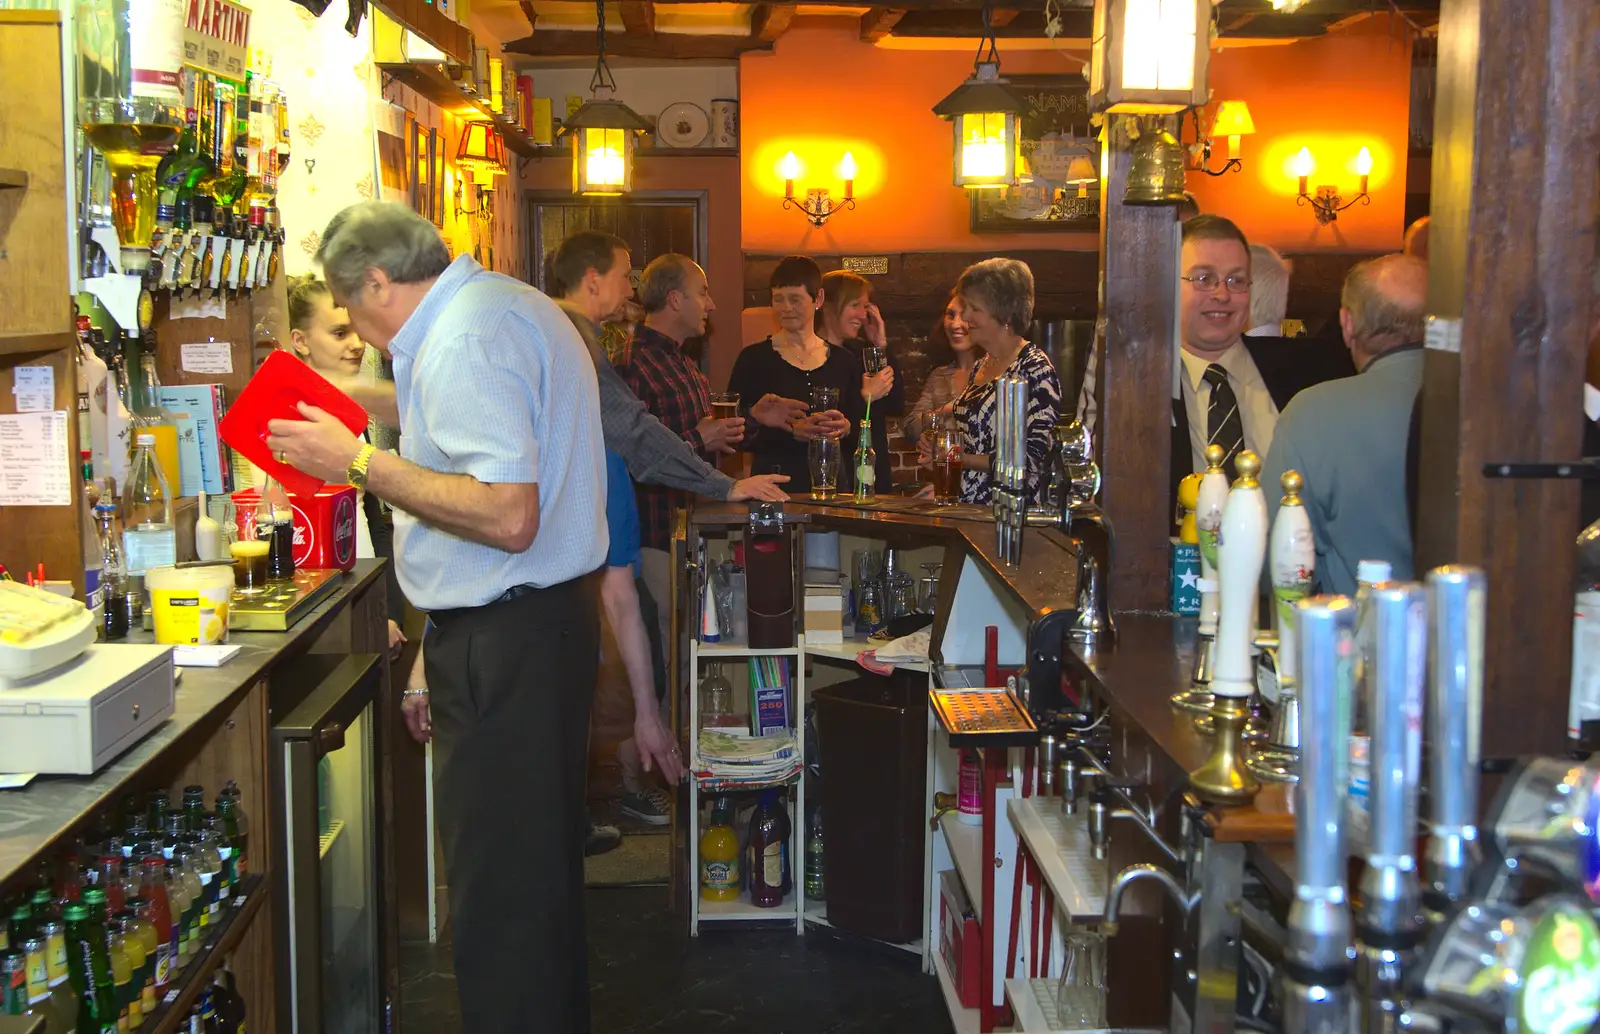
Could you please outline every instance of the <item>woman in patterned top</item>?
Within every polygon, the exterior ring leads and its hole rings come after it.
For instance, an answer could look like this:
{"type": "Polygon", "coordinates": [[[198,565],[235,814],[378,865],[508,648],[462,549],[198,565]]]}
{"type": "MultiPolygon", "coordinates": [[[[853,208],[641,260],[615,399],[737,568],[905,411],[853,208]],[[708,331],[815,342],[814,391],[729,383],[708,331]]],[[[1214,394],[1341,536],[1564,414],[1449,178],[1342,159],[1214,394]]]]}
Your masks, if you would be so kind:
{"type": "Polygon", "coordinates": [[[1054,366],[1042,349],[1021,336],[1031,326],[1034,297],[1034,278],[1025,262],[997,257],[967,267],[955,288],[962,302],[971,339],[985,353],[973,373],[971,382],[953,407],[956,419],[963,432],[963,472],[960,500],[969,503],[988,503],[992,498],[991,464],[996,447],[994,420],[996,409],[994,383],[1001,376],[1019,376],[1027,381],[1026,446],[1025,466],[1028,503],[1037,506],[1041,501],[1044,471],[1060,409],[1060,385],[1054,366]]]}

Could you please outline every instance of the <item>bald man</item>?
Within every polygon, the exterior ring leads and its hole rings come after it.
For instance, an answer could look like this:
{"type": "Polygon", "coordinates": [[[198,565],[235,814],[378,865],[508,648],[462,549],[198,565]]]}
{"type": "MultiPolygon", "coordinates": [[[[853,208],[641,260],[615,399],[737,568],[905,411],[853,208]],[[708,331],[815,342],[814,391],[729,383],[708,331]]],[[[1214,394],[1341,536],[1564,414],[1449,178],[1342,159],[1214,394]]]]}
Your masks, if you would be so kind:
{"type": "Polygon", "coordinates": [[[1318,585],[1324,593],[1354,594],[1358,561],[1365,559],[1388,560],[1396,580],[1413,578],[1412,542],[1406,487],[1407,441],[1412,411],[1422,382],[1427,265],[1413,256],[1388,255],[1356,265],[1345,278],[1341,297],[1340,326],[1358,375],[1305,388],[1281,413],[1261,478],[1274,518],[1282,495],[1277,481],[1286,470],[1295,469],[1306,478],[1303,496],[1316,540],[1318,585]]]}
{"type": "Polygon", "coordinates": [[[1429,257],[1429,243],[1431,220],[1431,216],[1422,216],[1410,225],[1405,232],[1402,253],[1407,256],[1415,257],[1427,263],[1429,257]]]}

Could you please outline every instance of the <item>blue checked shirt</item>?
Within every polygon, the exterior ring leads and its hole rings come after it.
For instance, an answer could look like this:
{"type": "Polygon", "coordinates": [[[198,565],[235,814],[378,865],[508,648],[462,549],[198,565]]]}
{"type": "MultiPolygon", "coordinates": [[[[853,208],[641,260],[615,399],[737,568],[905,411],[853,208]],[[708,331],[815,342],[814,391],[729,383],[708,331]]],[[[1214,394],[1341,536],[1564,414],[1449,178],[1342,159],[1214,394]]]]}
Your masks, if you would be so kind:
{"type": "Polygon", "coordinates": [[[594,571],[606,561],[608,537],[605,521],[606,477],[596,373],[581,337],[555,303],[531,286],[485,270],[468,256],[460,256],[446,269],[391,342],[404,458],[434,472],[469,475],[483,483],[536,483],[539,487],[540,525],[532,546],[520,555],[464,540],[395,508],[395,550],[399,579],[407,598],[421,610],[479,607],[518,585],[551,586],[594,571]]]}

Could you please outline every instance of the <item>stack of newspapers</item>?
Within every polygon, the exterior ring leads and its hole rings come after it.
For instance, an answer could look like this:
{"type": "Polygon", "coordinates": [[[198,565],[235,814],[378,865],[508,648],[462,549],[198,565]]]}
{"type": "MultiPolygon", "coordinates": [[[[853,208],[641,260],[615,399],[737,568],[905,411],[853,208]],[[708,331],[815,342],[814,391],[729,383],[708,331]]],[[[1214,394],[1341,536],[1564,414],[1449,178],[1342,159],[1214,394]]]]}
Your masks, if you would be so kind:
{"type": "Polygon", "coordinates": [[[694,762],[694,771],[703,789],[712,790],[751,788],[790,781],[800,774],[803,764],[794,736],[788,732],[757,737],[737,732],[705,730],[701,733],[694,762]]]}

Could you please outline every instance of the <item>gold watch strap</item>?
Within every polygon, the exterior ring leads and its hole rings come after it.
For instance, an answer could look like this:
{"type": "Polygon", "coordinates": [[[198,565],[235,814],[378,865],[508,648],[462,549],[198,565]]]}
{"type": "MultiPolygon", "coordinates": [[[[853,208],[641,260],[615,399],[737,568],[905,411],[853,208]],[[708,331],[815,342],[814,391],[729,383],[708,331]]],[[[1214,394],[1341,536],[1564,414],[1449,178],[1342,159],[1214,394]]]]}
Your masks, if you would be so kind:
{"type": "Polygon", "coordinates": [[[377,448],[369,443],[364,444],[347,470],[347,477],[352,485],[359,487],[364,487],[367,479],[367,473],[370,460],[377,448]]]}

